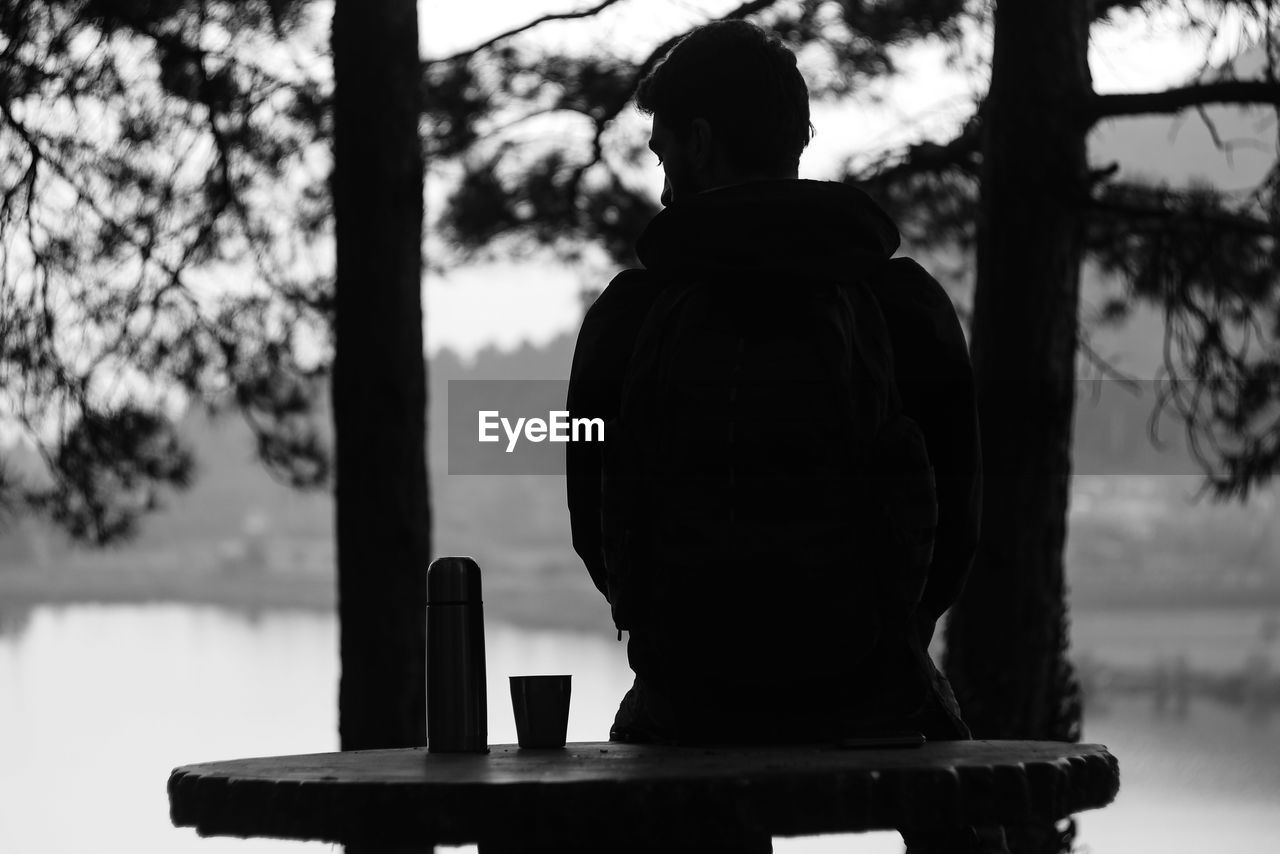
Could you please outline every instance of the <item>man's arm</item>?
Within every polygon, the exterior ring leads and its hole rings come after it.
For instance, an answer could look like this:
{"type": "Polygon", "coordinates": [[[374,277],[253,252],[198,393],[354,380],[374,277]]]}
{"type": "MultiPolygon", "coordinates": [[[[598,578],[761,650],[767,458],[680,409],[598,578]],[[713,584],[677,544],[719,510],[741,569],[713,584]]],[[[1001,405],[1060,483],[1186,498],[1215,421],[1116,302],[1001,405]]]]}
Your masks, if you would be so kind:
{"type": "Polygon", "coordinates": [[[906,413],[918,422],[924,435],[935,475],[939,514],[935,538],[934,555],[918,613],[931,632],[932,624],[960,597],[977,547],[982,505],[982,466],[974,382],[964,334],[949,297],[939,283],[914,261],[899,258],[888,265],[889,274],[875,284],[874,291],[886,315],[894,347],[895,370],[906,413]]]}
{"type": "MultiPolygon", "coordinates": [[[[650,274],[643,270],[626,270],[616,276],[588,310],[579,332],[571,367],[566,408],[571,418],[615,418],[620,410],[623,380],[638,332],[659,289],[650,274]]],[[[566,447],[566,486],[573,547],[583,561],[596,587],[607,596],[600,513],[601,443],[592,442],[570,442],[566,447]]]]}

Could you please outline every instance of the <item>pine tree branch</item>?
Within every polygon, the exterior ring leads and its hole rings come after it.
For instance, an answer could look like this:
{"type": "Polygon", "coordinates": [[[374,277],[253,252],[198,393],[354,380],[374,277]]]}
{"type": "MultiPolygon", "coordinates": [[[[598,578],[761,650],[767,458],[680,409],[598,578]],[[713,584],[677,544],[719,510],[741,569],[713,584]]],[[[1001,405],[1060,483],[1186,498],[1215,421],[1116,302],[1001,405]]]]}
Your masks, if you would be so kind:
{"type": "Polygon", "coordinates": [[[1086,213],[1124,218],[1128,220],[1146,220],[1158,222],[1162,224],[1179,221],[1188,222],[1193,221],[1210,225],[1225,230],[1265,237],[1280,237],[1280,227],[1266,219],[1225,211],[1212,212],[1199,210],[1193,212],[1115,199],[1094,199],[1087,202],[1086,213]]]}
{"type": "MultiPolygon", "coordinates": [[[[721,21],[745,19],[751,15],[765,10],[777,4],[778,0],[750,0],[714,20],[721,21]]],[[[681,33],[667,40],[652,51],[639,67],[636,77],[637,84],[656,64],[685,34],[681,33]]]]}
{"type": "Polygon", "coordinates": [[[1145,0],[1092,0],[1091,7],[1091,20],[1096,22],[1106,19],[1114,12],[1127,12],[1141,10],[1145,0]]]}
{"type": "Polygon", "coordinates": [[[956,169],[976,175],[979,167],[980,143],[980,130],[977,122],[971,122],[955,138],[943,144],[926,141],[912,144],[900,153],[889,157],[859,174],[850,176],[854,180],[861,182],[888,183],[922,173],[939,173],[956,169]]]}
{"type": "Polygon", "coordinates": [[[597,6],[571,12],[547,14],[514,28],[499,34],[476,46],[444,57],[422,61],[423,67],[449,63],[472,56],[493,46],[498,43],[549,22],[584,18],[593,16],[616,4],[622,0],[602,0],[597,6]]]}
{"type": "Polygon", "coordinates": [[[1212,104],[1263,105],[1280,106],[1280,82],[1257,80],[1232,80],[1194,84],[1155,92],[1095,95],[1088,104],[1088,118],[1093,122],[1109,117],[1151,114],[1174,114],[1186,109],[1212,104]]]}
{"type": "Polygon", "coordinates": [[[1141,384],[1137,377],[1122,370],[1094,347],[1087,333],[1082,330],[1077,339],[1077,349],[1087,362],[1095,368],[1098,374],[1096,379],[1109,379],[1116,382],[1123,388],[1138,395],[1141,391],[1141,384]]]}
{"type": "MultiPolygon", "coordinates": [[[[593,141],[593,157],[580,168],[577,178],[588,168],[601,161],[603,156],[602,137],[609,124],[620,114],[625,105],[631,101],[632,94],[639,83],[685,34],[681,33],[668,39],[654,49],[637,68],[625,97],[619,98],[609,105],[598,117],[594,118],[595,130],[593,141]]],[[[758,12],[763,11],[776,4],[779,0],[749,0],[715,20],[740,20],[758,12]]]]}

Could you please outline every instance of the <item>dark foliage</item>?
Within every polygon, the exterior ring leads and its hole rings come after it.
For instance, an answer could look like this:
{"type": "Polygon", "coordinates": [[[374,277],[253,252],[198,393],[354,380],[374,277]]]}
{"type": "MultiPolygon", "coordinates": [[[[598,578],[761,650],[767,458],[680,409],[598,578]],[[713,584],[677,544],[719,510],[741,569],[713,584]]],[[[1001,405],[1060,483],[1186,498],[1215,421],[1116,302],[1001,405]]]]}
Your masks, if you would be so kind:
{"type": "Polygon", "coordinates": [[[114,411],[86,413],[68,432],[49,465],[57,480],[54,488],[29,495],[30,502],[43,509],[75,539],[103,545],[134,534],[139,516],[159,507],[162,486],[185,488],[191,482],[194,466],[192,455],[167,419],[131,406],[114,411]]]}
{"type": "Polygon", "coordinates": [[[1104,270],[1119,274],[1128,285],[1128,300],[1115,300],[1104,308],[1111,318],[1124,318],[1131,300],[1159,305],[1166,321],[1165,370],[1159,380],[1158,404],[1178,415],[1186,426],[1189,445],[1208,473],[1208,488],[1219,498],[1244,498],[1252,486],[1267,481],[1280,467],[1280,307],[1280,250],[1274,216],[1275,200],[1267,186],[1241,202],[1211,187],[1170,188],[1166,186],[1115,182],[1099,187],[1087,239],[1089,248],[1104,270]]]}
{"type": "MultiPolygon", "coordinates": [[[[615,129],[640,79],[684,33],[680,32],[634,57],[603,51],[581,55],[549,53],[522,40],[503,40],[472,52],[425,63],[426,150],[436,171],[458,162],[463,172],[438,219],[443,237],[461,259],[489,253],[547,249],[562,260],[577,261],[585,244],[601,245],[614,265],[635,264],[631,243],[656,209],[653,188],[638,189],[635,176],[648,155],[642,140],[615,129]],[[563,123],[554,137],[525,132],[532,123],[553,113],[570,120],[581,132],[567,132],[563,123]]],[[[749,18],[802,50],[811,68],[810,88],[814,97],[845,97],[877,76],[896,73],[891,49],[925,34],[955,36],[966,4],[960,0],[899,0],[895,2],[757,2],[734,8],[724,18],[749,18]]]]}
{"type": "Polygon", "coordinates": [[[327,83],[304,68],[303,58],[320,54],[303,0],[90,0],[80,3],[0,2],[0,253],[0,370],[6,423],[42,446],[55,487],[47,494],[13,483],[10,498],[48,512],[75,536],[101,542],[133,533],[137,516],[160,501],[155,489],[139,499],[130,477],[182,489],[191,468],[174,443],[156,443],[171,427],[162,402],[175,396],[217,408],[238,404],[257,434],[260,454],[272,472],[297,486],[324,484],[329,466],[305,395],[295,395],[282,413],[279,388],[312,390],[327,347],[332,275],[309,252],[330,231],[322,161],[327,157],[327,83]],[[174,452],[172,464],[117,469],[108,464],[107,449],[123,454],[118,466],[132,466],[130,454],[158,448],[174,452]],[[138,428],[138,448],[101,437],[138,428]]]}
{"type": "Polygon", "coordinates": [[[907,244],[921,247],[957,249],[970,254],[974,248],[981,162],[980,142],[981,124],[977,114],[957,137],[944,145],[928,141],[914,144],[899,152],[890,152],[869,166],[859,169],[846,168],[841,180],[857,185],[870,194],[898,224],[907,244]]]}

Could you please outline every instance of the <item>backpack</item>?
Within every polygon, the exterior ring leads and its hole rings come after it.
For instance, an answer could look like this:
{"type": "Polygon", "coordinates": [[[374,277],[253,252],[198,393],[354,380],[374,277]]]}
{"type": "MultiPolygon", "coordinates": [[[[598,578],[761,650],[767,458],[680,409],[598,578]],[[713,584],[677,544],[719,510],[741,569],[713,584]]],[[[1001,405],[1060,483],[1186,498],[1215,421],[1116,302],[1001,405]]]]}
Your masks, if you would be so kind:
{"type": "Polygon", "coordinates": [[[938,509],[932,471],[920,428],[901,411],[888,332],[874,295],[864,283],[801,278],[780,289],[769,276],[741,277],[727,284],[700,274],[673,279],[657,296],[639,332],[625,373],[619,415],[606,423],[602,452],[601,519],[609,602],[618,631],[704,617],[691,610],[715,601],[719,610],[732,610],[761,597],[769,566],[785,567],[787,584],[831,608],[858,629],[846,642],[852,652],[869,652],[886,625],[905,626],[922,591],[931,556],[938,509]]]}

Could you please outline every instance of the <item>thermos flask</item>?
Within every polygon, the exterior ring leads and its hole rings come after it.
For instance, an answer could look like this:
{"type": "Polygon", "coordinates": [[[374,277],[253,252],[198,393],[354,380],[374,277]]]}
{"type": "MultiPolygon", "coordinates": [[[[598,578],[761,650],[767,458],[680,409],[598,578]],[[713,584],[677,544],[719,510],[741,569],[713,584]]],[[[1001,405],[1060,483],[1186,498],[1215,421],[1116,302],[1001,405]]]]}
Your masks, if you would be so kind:
{"type": "Polygon", "coordinates": [[[471,557],[442,557],[430,563],[427,579],[427,720],[428,748],[430,752],[488,752],[485,655],[480,568],[471,557]]]}

